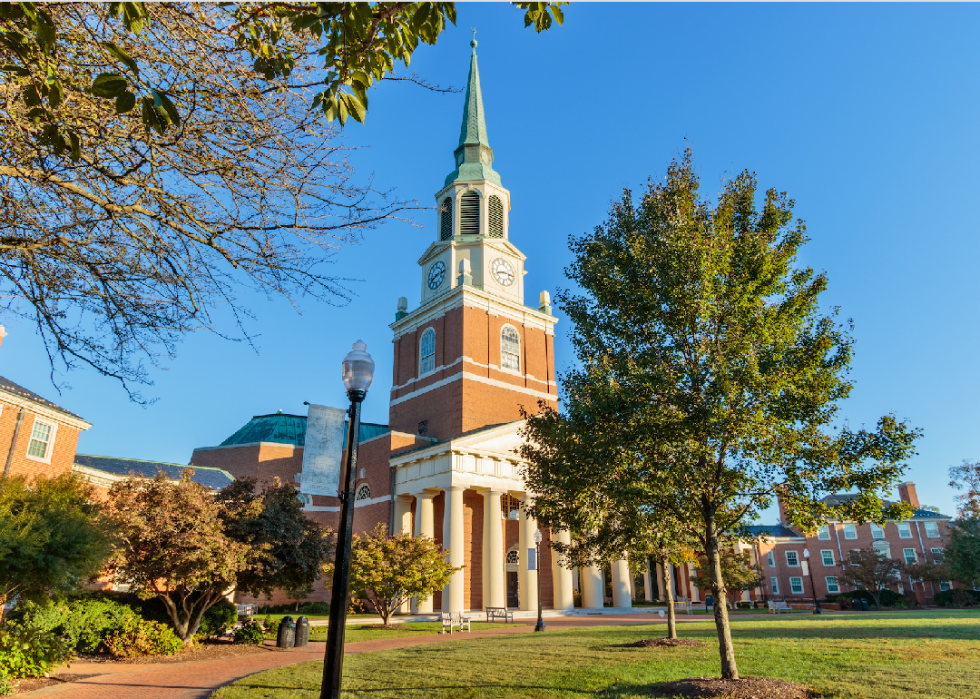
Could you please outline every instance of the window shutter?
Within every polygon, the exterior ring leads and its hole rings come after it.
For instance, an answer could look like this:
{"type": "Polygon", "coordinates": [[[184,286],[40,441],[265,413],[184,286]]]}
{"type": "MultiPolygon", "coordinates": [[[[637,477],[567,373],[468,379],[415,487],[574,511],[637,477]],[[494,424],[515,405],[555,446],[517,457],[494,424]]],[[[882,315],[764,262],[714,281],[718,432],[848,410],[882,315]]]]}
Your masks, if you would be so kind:
{"type": "Polygon", "coordinates": [[[460,231],[461,235],[480,235],[480,197],[478,193],[473,191],[468,191],[461,197],[460,218],[460,231]]]}
{"type": "Polygon", "coordinates": [[[453,221],[452,200],[450,197],[446,197],[443,202],[443,209],[441,215],[441,221],[440,240],[450,240],[453,236],[453,221]]]}
{"type": "Polygon", "coordinates": [[[489,210],[489,237],[494,238],[503,238],[503,207],[501,201],[497,196],[494,195],[489,198],[488,206],[489,210]]]}

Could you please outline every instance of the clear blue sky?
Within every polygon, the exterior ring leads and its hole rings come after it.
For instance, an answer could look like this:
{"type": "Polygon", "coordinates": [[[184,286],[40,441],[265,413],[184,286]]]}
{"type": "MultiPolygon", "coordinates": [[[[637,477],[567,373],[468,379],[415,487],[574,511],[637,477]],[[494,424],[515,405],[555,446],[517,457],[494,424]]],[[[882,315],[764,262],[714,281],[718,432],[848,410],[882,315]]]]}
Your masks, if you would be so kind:
{"type": "MultiPolygon", "coordinates": [[[[906,476],[917,483],[921,501],[954,513],[953,493],[946,485],[946,468],[966,458],[980,460],[977,261],[980,257],[976,200],[980,189],[980,7],[975,4],[694,4],[570,5],[563,26],[541,36],[523,28],[522,12],[508,5],[459,4],[458,27],[446,32],[436,47],[420,47],[411,68],[434,83],[465,85],[471,27],[476,27],[488,132],[504,186],[512,191],[511,239],[527,256],[526,303],[536,306],[538,291],[563,286],[568,234],[581,234],[604,220],[609,205],[625,186],[641,187],[648,177],[662,177],[670,158],[690,144],[701,172],[703,193],[715,195],[724,177],[747,168],[759,173],[760,185],[790,192],[812,238],[801,261],[830,275],[826,301],[856,321],[855,391],[843,408],[852,425],[870,424],[889,411],[926,430],[906,476]]],[[[217,445],[254,415],[277,411],[305,414],[303,400],[345,406],[339,363],[355,339],[364,339],[378,364],[377,377],[366,403],[366,420],[386,422],[391,373],[390,329],[399,295],[418,305],[420,274],[416,262],[434,235],[435,213],[421,211],[415,227],[399,222],[379,228],[337,257],[337,272],[353,279],[354,300],[344,308],[305,304],[299,316],[285,303],[254,298],[258,351],[203,334],[189,337],[146,393],[160,399],[147,409],[132,405],[116,383],[81,370],[66,377],[72,388],[57,395],[39,340],[30,326],[5,320],[9,336],[0,349],[0,372],[85,417],[95,425],[80,438],[79,452],[187,463],[193,447],[217,445]]],[[[373,172],[378,186],[430,206],[453,162],[463,95],[436,94],[399,82],[373,90],[367,124],[347,126],[347,138],[361,149],[352,158],[363,177],[373,172]]],[[[565,322],[558,325],[558,367],[573,360],[565,322]]]]}

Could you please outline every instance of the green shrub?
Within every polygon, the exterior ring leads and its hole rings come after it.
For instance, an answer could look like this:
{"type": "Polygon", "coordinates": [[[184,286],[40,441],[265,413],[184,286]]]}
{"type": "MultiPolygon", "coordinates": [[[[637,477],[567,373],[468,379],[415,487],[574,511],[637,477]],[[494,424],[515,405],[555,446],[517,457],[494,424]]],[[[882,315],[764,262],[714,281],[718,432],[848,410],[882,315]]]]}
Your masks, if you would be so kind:
{"type": "Polygon", "coordinates": [[[147,620],[137,617],[129,617],[124,622],[122,628],[116,630],[109,634],[105,640],[106,647],[115,657],[131,657],[147,655],[173,655],[180,651],[184,645],[171,628],[161,623],[147,620]]]}
{"type": "Polygon", "coordinates": [[[62,639],[52,631],[44,631],[26,627],[15,621],[9,621],[0,626],[0,666],[10,678],[42,677],[55,667],[71,659],[73,654],[62,639]]]}
{"type": "MultiPolygon", "coordinates": [[[[880,590],[880,600],[882,608],[891,607],[907,608],[918,606],[916,602],[913,598],[901,595],[889,589],[880,590]]],[[[874,596],[869,590],[857,590],[833,595],[827,595],[825,599],[829,602],[838,602],[849,607],[852,599],[866,599],[871,607],[874,608],[874,596]]]]}
{"type": "Polygon", "coordinates": [[[330,605],[325,602],[313,602],[311,603],[307,603],[301,606],[299,610],[299,613],[307,615],[325,615],[330,613],[330,605]]]}
{"type": "Polygon", "coordinates": [[[264,628],[267,633],[277,631],[277,623],[271,615],[267,615],[263,621],[264,628]]]}
{"type": "Polygon", "coordinates": [[[942,591],[935,593],[934,600],[937,605],[945,607],[971,607],[980,604],[980,591],[961,589],[955,590],[942,591]]]}
{"type": "Polygon", "coordinates": [[[86,597],[76,599],[39,603],[28,602],[18,606],[14,617],[22,626],[41,632],[52,632],[62,638],[68,648],[77,652],[88,653],[97,652],[109,633],[122,628],[125,619],[137,616],[139,610],[112,600],[86,597]]]}
{"type": "Polygon", "coordinates": [[[233,631],[234,643],[240,644],[262,645],[264,638],[264,632],[259,622],[252,620],[247,620],[233,631]]]}
{"type": "Polygon", "coordinates": [[[5,669],[0,665],[0,696],[9,696],[14,694],[14,687],[12,682],[7,674],[5,669]]]}
{"type": "Polygon", "coordinates": [[[222,600],[207,610],[204,614],[197,634],[204,637],[213,637],[222,635],[236,624],[238,619],[237,609],[235,605],[226,599],[222,600]]]}

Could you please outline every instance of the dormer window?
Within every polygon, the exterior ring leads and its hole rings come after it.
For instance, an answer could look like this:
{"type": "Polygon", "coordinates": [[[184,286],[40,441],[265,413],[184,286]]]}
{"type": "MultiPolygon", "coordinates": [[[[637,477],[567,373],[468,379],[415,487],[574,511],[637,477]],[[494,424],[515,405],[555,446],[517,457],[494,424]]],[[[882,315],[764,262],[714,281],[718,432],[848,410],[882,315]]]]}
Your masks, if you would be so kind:
{"type": "Polygon", "coordinates": [[[471,190],[463,194],[460,200],[460,231],[461,235],[480,235],[480,196],[478,192],[471,190]]]}
{"type": "Polygon", "coordinates": [[[450,240],[453,236],[453,203],[451,197],[446,197],[443,201],[442,206],[440,228],[440,240],[450,240]]]}
{"type": "Polygon", "coordinates": [[[499,197],[495,195],[491,195],[488,201],[489,225],[489,238],[503,238],[504,222],[503,206],[499,197]]]}

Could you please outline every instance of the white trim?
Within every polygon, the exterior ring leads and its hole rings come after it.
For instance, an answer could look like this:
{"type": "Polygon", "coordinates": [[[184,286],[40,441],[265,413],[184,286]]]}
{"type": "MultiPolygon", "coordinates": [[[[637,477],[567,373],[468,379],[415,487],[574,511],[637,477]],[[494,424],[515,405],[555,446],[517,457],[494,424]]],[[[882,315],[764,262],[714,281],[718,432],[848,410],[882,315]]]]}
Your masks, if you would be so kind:
{"type": "Polygon", "coordinates": [[[51,463],[55,447],[58,426],[57,422],[41,419],[35,416],[28,438],[24,454],[27,459],[33,461],[50,465],[51,463]],[[45,444],[45,455],[41,457],[34,456],[29,453],[33,437],[33,433],[38,424],[47,425],[50,429],[47,440],[45,444]]]}
{"type": "Polygon", "coordinates": [[[801,595],[805,594],[805,589],[802,576],[790,576],[789,579],[790,591],[789,589],[790,594],[797,595],[801,595]],[[800,587],[799,592],[795,591],[793,583],[794,579],[800,581],[800,587]]]}
{"type": "MultiPolygon", "coordinates": [[[[363,507],[380,503],[390,503],[391,499],[390,494],[369,499],[359,500],[355,500],[354,504],[355,508],[363,507]]],[[[340,512],[340,506],[324,506],[308,505],[301,508],[306,512],[340,512]]]]}
{"type": "Polygon", "coordinates": [[[427,386],[390,401],[389,408],[415,397],[462,379],[470,380],[501,388],[507,389],[545,400],[559,401],[558,395],[518,386],[502,381],[481,376],[464,371],[460,371],[453,375],[435,382],[427,386]]]}
{"type": "Polygon", "coordinates": [[[80,418],[75,417],[44,405],[33,400],[5,390],[0,389],[0,398],[5,402],[29,412],[83,431],[91,428],[92,424],[80,418]]]}

